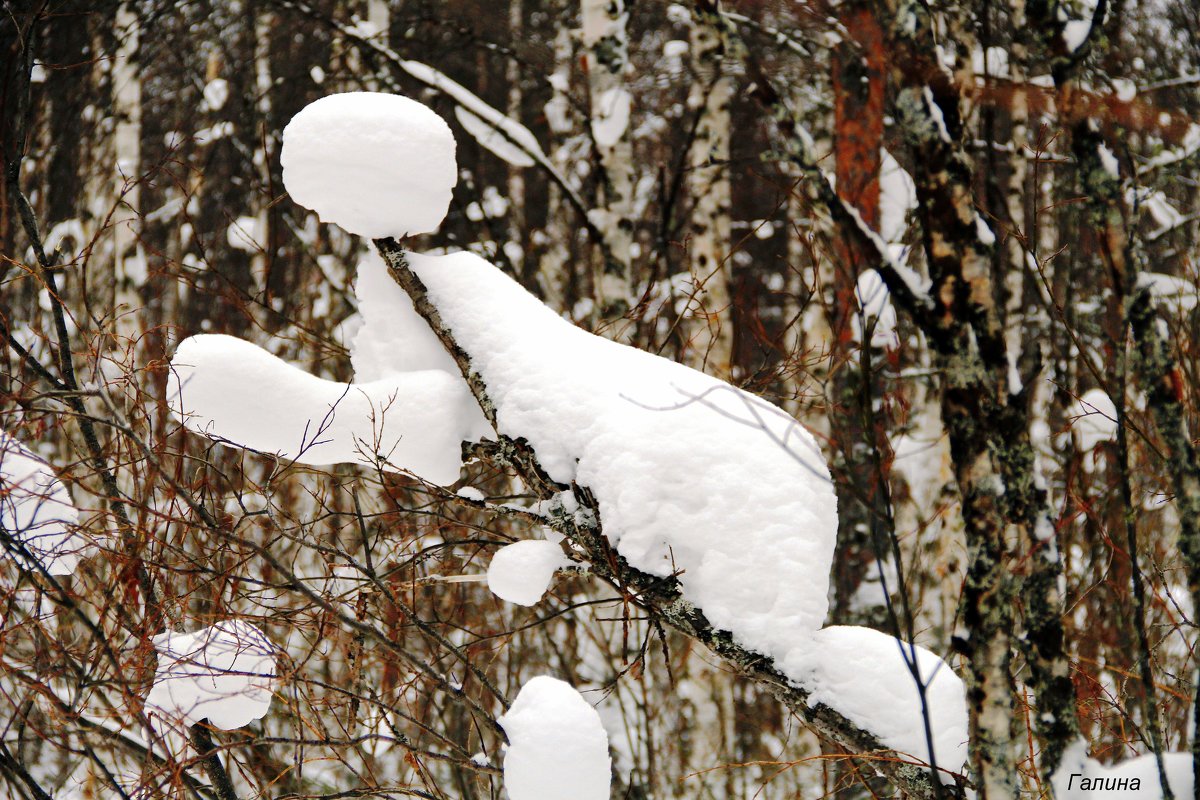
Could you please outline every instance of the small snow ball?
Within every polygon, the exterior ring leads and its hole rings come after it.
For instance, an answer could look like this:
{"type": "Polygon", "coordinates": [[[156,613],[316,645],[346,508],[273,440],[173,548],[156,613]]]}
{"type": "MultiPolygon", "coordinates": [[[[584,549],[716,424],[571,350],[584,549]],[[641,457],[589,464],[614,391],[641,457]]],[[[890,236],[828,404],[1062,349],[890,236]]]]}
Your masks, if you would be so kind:
{"type": "Polygon", "coordinates": [[[503,767],[505,788],[510,800],[608,800],[610,792],[610,761],[607,735],[596,710],[569,684],[548,676],[537,676],[524,684],[510,709],[498,720],[509,740],[503,767]]]}
{"type": "Polygon", "coordinates": [[[369,92],[350,92],[323,97],[302,109],[284,129],[281,157],[285,188],[297,203],[316,212],[322,221],[335,223],[348,232],[369,238],[398,237],[434,231],[445,217],[457,177],[454,136],[445,121],[425,105],[403,96],[369,92]]]}
{"type": "Polygon", "coordinates": [[[490,591],[502,599],[522,606],[531,606],[539,602],[547,590],[556,571],[570,564],[557,543],[544,540],[524,540],[503,547],[494,554],[487,571],[487,580],[490,591]]]}

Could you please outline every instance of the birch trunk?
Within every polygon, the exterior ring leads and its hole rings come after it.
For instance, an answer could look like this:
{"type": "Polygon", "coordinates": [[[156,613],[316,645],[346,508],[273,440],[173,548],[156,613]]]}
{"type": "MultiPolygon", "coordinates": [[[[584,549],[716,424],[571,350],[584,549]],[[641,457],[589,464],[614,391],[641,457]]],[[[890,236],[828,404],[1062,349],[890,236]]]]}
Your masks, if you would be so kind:
{"type": "Polygon", "coordinates": [[[591,214],[593,223],[604,233],[610,255],[599,264],[594,274],[594,293],[598,315],[607,318],[623,314],[632,306],[631,269],[633,178],[633,159],[629,128],[631,96],[626,85],[626,76],[629,70],[627,23],[628,15],[624,0],[581,0],[582,43],[585,49],[584,62],[587,74],[592,135],[601,168],[598,204],[591,214]]]}
{"type": "MultiPolygon", "coordinates": [[[[524,167],[509,164],[507,178],[507,194],[509,202],[507,221],[507,242],[520,248],[520,259],[509,258],[524,280],[533,277],[526,274],[528,261],[524,257],[527,245],[525,233],[526,228],[524,167]]],[[[521,67],[516,59],[509,57],[506,68],[506,78],[508,85],[507,105],[506,112],[511,119],[518,120],[523,118],[522,109],[524,96],[521,84],[521,67]]],[[[523,0],[510,0],[508,18],[511,41],[515,43],[523,40],[525,33],[523,0]]]]}
{"type": "Polygon", "coordinates": [[[720,13],[719,0],[698,3],[689,37],[694,79],[688,105],[698,116],[695,136],[688,155],[687,190],[693,204],[688,229],[690,268],[695,289],[689,310],[694,319],[688,330],[690,362],[723,379],[732,377],[733,355],[733,327],[730,296],[731,188],[728,166],[730,151],[730,104],[733,94],[733,81],[724,63],[729,43],[713,18],[720,13]]]}
{"type": "Polygon", "coordinates": [[[141,169],[141,83],[138,62],[140,22],[133,3],[122,3],[117,9],[116,24],[119,39],[113,67],[112,84],[114,111],[116,122],[114,137],[115,169],[113,189],[116,205],[112,218],[113,240],[113,278],[116,333],[122,343],[134,339],[140,334],[137,311],[141,306],[140,288],[146,281],[146,261],[139,244],[141,220],[139,176],[141,169]]]}
{"type": "MultiPolygon", "coordinates": [[[[570,168],[581,140],[578,117],[573,113],[570,97],[571,73],[576,51],[569,27],[563,25],[557,28],[553,45],[555,71],[550,75],[551,97],[544,108],[551,137],[551,145],[548,155],[553,167],[569,181],[576,181],[577,172],[570,168]]],[[[561,188],[551,181],[548,189],[544,243],[538,266],[538,280],[547,304],[556,309],[567,311],[569,276],[568,272],[574,228],[569,222],[572,212],[561,188]]],[[[572,0],[556,0],[556,11],[560,16],[570,14],[572,0]]]]}

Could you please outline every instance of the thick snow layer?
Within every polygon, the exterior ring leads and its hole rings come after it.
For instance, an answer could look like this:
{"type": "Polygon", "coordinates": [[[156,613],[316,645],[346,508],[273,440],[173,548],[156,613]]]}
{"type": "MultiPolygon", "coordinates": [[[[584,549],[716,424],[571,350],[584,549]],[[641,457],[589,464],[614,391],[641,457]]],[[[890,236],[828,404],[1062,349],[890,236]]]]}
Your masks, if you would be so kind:
{"type": "Polygon", "coordinates": [[[457,180],[454,137],[444,120],[426,106],[403,96],[366,92],[352,92],[327,96],[304,107],[284,129],[281,157],[284,185],[295,202],[316,212],[323,221],[336,223],[348,232],[371,238],[406,236],[435,230],[444,218],[457,180]]]}
{"type": "Polygon", "coordinates": [[[460,370],[425,321],[415,311],[411,300],[401,287],[391,278],[381,257],[373,250],[358,264],[355,291],[358,307],[363,321],[354,338],[351,348],[351,358],[356,381],[364,383],[395,376],[402,373],[426,370],[439,370],[460,377],[460,370]]]}
{"type": "Polygon", "coordinates": [[[505,788],[510,800],[608,800],[611,777],[607,735],[596,710],[568,683],[546,676],[538,676],[525,683],[511,707],[498,721],[509,739],[503,766],[505,788]]]}
{"type": "Polygon", "coordinates": [[[435,483],[450,484],[459,478],[461,441],[474,438],[478,411],[461,376],[436,369],[396,372],[362,384],[346,384],[315,377],[250,343],[230,336],[203,334],[181,342],[171,362],[170,403],[173,412],[191,431],[314,466],[348,462],[377,466],[390,471],[408,471],[435,483]]]}
{"type": "Polygon", "coordinates": [[[33,568],[30,556],[50,575],[66,575],[72,573],[81,559],[94,548],[76,528],[78,514],[65,487],[47,464],[9,435],[0,430],[0,524],[5,532],[14,536],[28,553],[14,553],[7,545],[5,550],[23,566],[33,568]]]}
{"type": "Polygon", "coordinates": [[[715,626],[732,632],[741,644],[772,656],[783,656],[799,637],[821,627],[827,608],[826,589],[837,525],[836,502],[824,459],[811,435],[783,411],[760,399],[687,367],[589,334],[569,324],[493,266],[470,253],[434,257],[409,253],[411,267],[424,283],[435,306],[485,382],[503,433],[527,439],[554,480],[590,486],[600,503],[604,532],[633,567],[655,575],[679,573],[685,598],[699,606],[715,626]]]}
{"type": "MultiPolygon", "coordinates": [[[[502,433],[527,439],[553,480],[590,487],[599,501],[604,532],[629,564],[652,575],[678,575],[684,599],[703,609],[713,626],[729,631],[740,644],[774,659],[791,678],[896,749],[927,760],[915,685],[892,638],[876,632],[820,628],[826,613],[828,578],[837,526],[836,501],[823,457],[811,435],[777,407],[715,379],[673,362],[589,334],[569,324],[493,266],[468,252],[444,256],[407,255],[443,320],[484,381],[502,433]]],[[[488,431],[456,371],[377,259],[361,264],[357,290],[364,320],[354,342],[353,360],[362,385],[347,385],[316,379],[247,343],[221,336],[193,337],[182,344],[173,362],[183,392],[174,407],[196,412],[187,425],[253,448],[302,455],[310,464],[363,460],[353,442],[373,436],[383,397],[391,403],[379,446],[394,462],[438,483],[458,479],[459,440],[484,436],[488,431]],[[302,452],[326,415],[331,421],[317,444],[302,452]]],[[[957,771],[961,766],[966,716],[961,685],[948,667],[926,651],[918,651],[923,676],[937,675],[930,692],[939,765],[957,771]]],[[[501,594],[536,603],[553,571],[552,564],[520,554],[545,544],[526,541],[501,558],[488,582],[501,594]]]]}
{"type": "MultiPolygon", "coordinates": [[[[1160,800],[1162,793],[1155,759],[1152,753],[1129,759],[1108,767],[1087,756],[1087,748],[1085,742],[1077,741],[1064,752],[1062,764],[1052,778],[1055,797],[1059,800],[1160,800]],[[1138,780],[1137,789],[1130,788],[1134,779],[1138,780]]],[[[1192,759],[1190,753],[1165,753],[1163,757],[1166,776],[1175,798],[1193,798],[1193,778],[1192,759]]]]}
{"type": "Polygon", "coordinates": [[[189,725],[207,718],[215,726],[227,730],[242,727],[266,715],[271,701],[275,674],[275,647],[257,627],[239,620],[221,622],[192,634],[166,632],[154,637],[153,642],[159,656],[154,682],[145,702],[147,715],[169,722],[189,725]]]}
{"type": "Polygon", "coordinates": [[[532,606],[540,600],[547,590],[556,571],[570,564],[558,543],[545,540],[523,540],[500,548],[493,556],[487,571],[487,580],[490,591],[502,599],[522,606],[532,606]]]}
{"type": "MultiPolygon", "coordinates": [[[[838,711],[858,726],[875,734],[886,746],[931,764],[925,734],[922,705],[915,679],[907,662],[911,649],[893,637],[871,629],[851,626],[832,626],[814,634],[810,647],[797,649],[784,665],[789,675],[802,676],[800,682],[811,690],[810,702],[824,704],[838,711]]],[[[927,684],[925,705],[929,714],[938,769],[961,772],[967,757],[968,723],[964,684],[942,660],[924,648],[916,647],[916,664],[922,683],[927,684]]],[[[952,778],[942,771],[944,782],[952,778]]]]}

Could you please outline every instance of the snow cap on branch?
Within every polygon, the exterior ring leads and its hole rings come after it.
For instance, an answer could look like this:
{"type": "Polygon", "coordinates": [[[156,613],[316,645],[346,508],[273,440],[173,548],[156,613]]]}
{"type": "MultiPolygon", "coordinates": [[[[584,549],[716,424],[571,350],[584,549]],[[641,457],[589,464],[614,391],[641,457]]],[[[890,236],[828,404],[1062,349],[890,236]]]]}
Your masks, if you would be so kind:
{"type": "Polygon", "coordinates": [[[240,728],[265,715],[269,709],[275,676],[275,648],[263,632],[253,625],[240,620],[227,620],[191,634],[167,632],[154,637],[153,642],[159,657],[153,686],[145,701],[147,715],[172,723],[188,725],[207,719],[214,725],[225,730],[240,728]]]}
{"type": "Polygon", "coordinates": [[[191,431],[314,466],[357,462],[390,471],[408,471],[434,483],[449,484],[458,478],[461,463],[460,443],[475,436],[482,418],[460,376],[437,369],[397,370],[369,382],[353,384],[324,380],[285,362],[252,343],[225,335],[201,334],[182,341],[172,359],[168,401],[174,415],[191,431]]]}
{"type": "Polygon", "coordinates": [[[284,130],[281,158],[285,188],[297,203],[316,212],[322,221],[335,223],[350,233],[370,238],[399,237],[434,231],[444,219],[457,178],[454,135],[443,119],[423,104],[402,96],[369,92],[349,92],[320,98],[296,114],[284,130]]]}
{"type": "Polygon", "coordinates": [[[548,676],[538,676],[525,683],[510,709],[498,720],[509,740],[504,760],[504,784],[510,800],[608,800],[610,784],[610,761],[607,735],[596,710],[569,684],[548,676]]]}
{"type": "Polygon", "coordinates": [[[49,466],[14,438],[0,430],[0,523],[6,538],[5,550],[24,567],[34,569],[33,559],[50,575],[69,575],[94,546],[75,528],[79,515],[66,489],[49,466]]]}
{"type": "Polygon", "coordinates": [[[907,644],[876,630],[855,626],[832,626],[816,632],[810,646],[793,651],[785,666],[789,674],[803,676],[802,683],[811,688],[811,702],[827,704],[857,725],[877,736],[884,745],[928,764],[936,762],[943,783],[953,782],[951,773],[961,772],[967,757],[968,719],[964,684],[945,662],[924,648],[907,644]],[[935,757],[931,759],[924,729],[924,715],[928,714],[935,757]],[[925,686],[924,699],[918,689],[918,679],[925,686]]]}

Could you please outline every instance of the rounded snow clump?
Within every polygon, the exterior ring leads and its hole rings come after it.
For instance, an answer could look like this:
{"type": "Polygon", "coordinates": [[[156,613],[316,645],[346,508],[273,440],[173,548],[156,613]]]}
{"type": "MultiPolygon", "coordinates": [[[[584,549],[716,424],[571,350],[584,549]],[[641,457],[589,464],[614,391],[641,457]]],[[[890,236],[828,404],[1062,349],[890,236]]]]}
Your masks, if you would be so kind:
{"type": "Polygon", "coordinates": [[[322,221],[335,223],[348,232],[369,238],[398,237],[434,231],[445,217],[457,176],[454,135],[443,119],[426,106],[403,96],[369,92],[351,92],[327,96],[311,103],[295,115],[284,131],[281,158],[285,188],[297,203],[316,212],[322,221]]]}
{"type": "Polygon", "coordinates": [[[510,800],[607,800],[610,795],[611,762],[608,752],[608,738],[597,711],[569,684],[548,676],[537,676],[525,683],[509,710],[498,720],[509,740],[503,764],[504,784],[510,800]]]}
{"type": "Polygon", "coordinates": [[[490,590],[501,599],[523,606],[531,606],[539,602],[549,587],[556,571],[571,564],[557,543],[545,540],[523,540],[502,547],[494,554],[487,572],[487,581],[490,590]]]}
{"type": "Polygon", "coordinates": [[[177,721],[189,726],[205,719],[225,731],[240,728],[265,715],[271,703],[276,673],[274,646],[259,628],[240,620],[226,620],[192,634],[168,632],[155,636],[152,640],[159,657],[153,686],[145,701],[147,713],[164,722],[177,721]]]}

